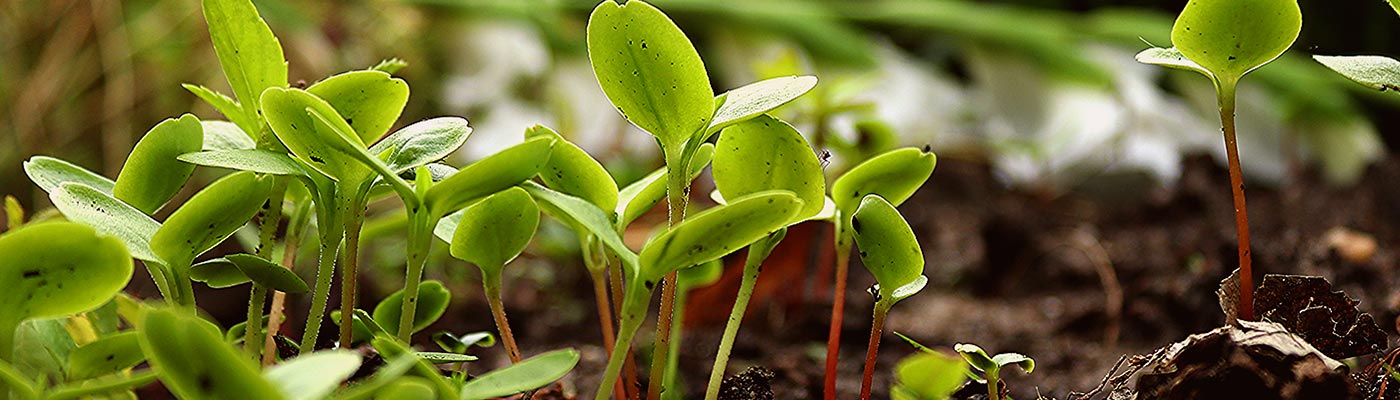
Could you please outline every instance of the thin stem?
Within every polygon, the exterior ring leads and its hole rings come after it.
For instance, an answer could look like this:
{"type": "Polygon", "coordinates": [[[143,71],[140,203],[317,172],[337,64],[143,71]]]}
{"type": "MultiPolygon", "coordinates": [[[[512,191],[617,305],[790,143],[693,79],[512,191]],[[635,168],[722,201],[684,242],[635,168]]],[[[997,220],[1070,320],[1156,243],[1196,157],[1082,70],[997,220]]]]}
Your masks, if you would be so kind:
{"type": "Polygon", "coordinates": [[[306,327],[300,347],[301,353],[308,353],[314,351],[322,321],[329,301],[329,292],[335,269],[336,250],[339,246],[343,232],[340,227],[338,211],[330,204],[317,205],[320,235],[320,241],[317,273],[311,308],[307,315],[306,327]]]}
{"type": "Polygon", "coordinates": [[[616,382],[619,376],[625,355],[630,353],[622,349],[628,349],[636,332],[640,326],[641,322],[641,318],[630,318],[624,315],[619,327],[619,333],[614,346],[615,350],[610,357],[602,381],[595,395],[595,400],[606,400],[609,392],[605,388],[613,385],[609,382],[616,382]]]}
{"type": "MultiPolygon", "coordinates": [[[[614,255],[608,254],[612,267],[609,268],[611,293],[614,318],[620,318],[623,314],[622,307],[625,293],[623,275],[622,271],[623,267],[621,263],[614,259],[614,255]]],[[[637,367],[630,347],[620,349],[627,354],[624,359],[622,384],[629,400],[638,400],[641,395],[636,385],[637,379],[637,367]]]]}
{"type": "Polygon", "coordinates": [[[1239,275],[1240,295],[1238,309],[1238,317],[1242,320],[1253,320],[1253,292],[1249,228],[1244,187],[1236,141],[1235,122],[1235,81],[1226,81],[1218,84],[1217,90],[1222,128],[1225,141],[1237,232],[1238,238],[1239,275]]]}
{"type": "MultiPolygon", "coordinates": [[[[589,270],[593,286],[596,305],[598,312],[600,327],[602,331],[605,352],[610,358],[614,348],[615,334],[614,330],[612,309],[608,299],[607,268],[606,257],[602,257],[600,253],[601,249],[584,243],[585,249],[589,250],[585,261],[589,270]]],[[[615,386],[615,397],[620,400],[628,398],[625,385],[619,380],[615,386]]]]}
{"type": "Polygon", "coordinates": [[[999,370],[993,370],[987,371],[986,376],[988,392],[988,399],[993,400],[1000,400],[999,379],[999,370]]]}
{"type": "Polygon", "coordinates": [[[244,350],[252,360],[261,360],[261,353],[264,347],[257,339],[264,337],[263,320],[263,310],[269,291],[266,286],[253,283],[251,287],[245,325],[244,340],[244,350]]]}
{"type": "MultiPolygon", "coordinates": [[[[666,386],[672,388],[676,387],[677,381],[679,362],[680,345],[683,337],[683,323],[673,323],[668,333],[669,337],[669,347],[666,360],[666,367],[663,378],[663,382],[666,386]]],[[[682,289],[678,285],[677,290],[674,315],[681,316],[683,320],[688,301],[688,290],[682,289]]],[[[662,398],[674,398],[678,399],[683,396],[668,396],[662,398]]]]}
{"type": "Polygon", "coordinates": [[[399,339],[405,343],[410,343],[418,298],[418,288],[426,261],[429,248],[431,244],[433,224],[436,220],[424,207],[418,206],[410,208],[410,214],[407,256],[407,266],[402,309],[397,334],[399,339]]]}
{"type": "MultiPolygon", "coordinates": [[[[653,345],[653,354],[648,389],[647,399],[657,400],[665,389],[664,379],[667,355],[669,348],[670,335],[664,333],[669,331],[674,318],[677,272],[672,271],[666,275],[661,283],[661,300],[655,337],[653,345]]],[[[667,175],[668,227],[674,227],[684,220],[689,194],[690,178],[688,172],[688,167],[682,158],[666,155],[667,175]]]]}
{"type": "Polygon", "coordinates": [[[513,364],[521,361],[521,355],[508,321],[501,297],[502,276],[500,272],[503,266],[493,266],[482,269],[484,291],[491,311],[504,345],[513,364]]]}
{"type": "Polygon", "coordinates": [[[734,341],[749,303],[766,254],[760,251],[755,251],[751,245],[750,250],[744,266],[744,272],[735,302],[725,328],[712,369],[707,387],[705,400],[717,400],[724,374],[731,354],[734,341]]]}
{"type": "MultiPolygon", "coordinates": [[[[277,353],[275,336],[277,335],[283,321],[285,305],[286,293],[279,290],[273,292],[262,357],[262,365],[271,366],[276,360],[277,353]]],[[[282,266],[290,270],[293,266],[301,237],[289,236],[286,240],[282,262],[282,266]]]]}
{"type": "Polygon", "coordinates": [[[346,214],[345,225],[345,239],[343,243],[343,250],[340,255],[341,273],[341,316],[339,338],[342,347],[349,346],[353,339],[353,323],[354,309],[356,304],[358,252],[361,229],[364,220],[366,209],[365,191],[360,191],[344,204],[346,214]]]}
{"type": "Polygon", "coordinates": [[[824,383],[824,400],[832,400],[836,399],[836,371],[839,358],[840,337],[843,320],[845,294],[851,248],[851,238],[846,234],[844,225],[838,222],[835,230],[836,248],[836,274],[834,280],[833,303],[828,336],[825,378],[824,383]]]}
{"type": "Polygon", "coordinates": [[[862,379],[861,400],[869,400],[872,387],[873,375],[883,328],[887,313],[892,304],[890,302],[880,301],[875,304],[871,332],[868,344],[864,370],[862,379]]]}
{"type": "Polygon", "coordinates": [[[192,262],[191,260],[171,260],[169,265],[170,279],[176,296],[171,303],[178,306],[191,309],[195,308],[195,298],[193,292],[193,287],[189,272],[192,262]]]}
{"type": "MultiPolygon", "coordinates": [[[[267,259],[271,258],[275,245],[276,234],[280,226],[282,215],[282,204],[288,184],[288,179],[280,176],[272,176],[273,182],[273,188],[262,208],[262,214],[259,219],[260,229],[258,249],[254,252],[260,257],[267,259]]],[[[253,282],[250,290],[249,301],[245,326],[244,349],[254,361],[259,359],[264,346],[257,341],[262,332],[257,329],[252,329],[253,325],[262,326],[263,311],[267,296],[268,288],[253,282]]]]}

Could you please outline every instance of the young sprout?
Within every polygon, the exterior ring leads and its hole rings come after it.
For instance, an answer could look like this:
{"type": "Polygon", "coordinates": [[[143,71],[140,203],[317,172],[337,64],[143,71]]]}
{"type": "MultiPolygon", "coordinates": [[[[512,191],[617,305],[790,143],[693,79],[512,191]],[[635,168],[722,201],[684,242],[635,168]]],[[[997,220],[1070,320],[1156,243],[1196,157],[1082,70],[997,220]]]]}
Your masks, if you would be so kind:
{"type": "Polygon", "coordinates": [[[831,198],[835,205],[835,226],[836,268],[834,282],[833,303],[827,347],[826,370],[824,385],[824,399],[835,400],[836,369],[839,356],[840,335],[843,317],[846,285],[853,235],[852,217],[867,195],[876,194],[891,204],[897,206],[909,198],[930,176],[936,165],[936,156],[929,149],[903,148],[883,153],[859,164],[833,182],[831,186],[831,198]]]}
{"type": "Polygon", "coordinates": [[[1139,53],[1136,58],[1140,62],[1199,72],[1212,80],[1215,88],[1226,150],[1238,238],[1240,296],[1237,317],[1246,320],[1253,320],[1253,291],[1248,220],[1242,176],[1237,148],[1234,114],[1237,82],[1247,73],[1277,58],[1294,43],[1301,29],[1301,14],[1296,0],[1191,0],[1176,19],[1171,34],[1173,48],[1151,48],[1139,53]]]}
{"type": "Polygon", "coordinates": [[[749,246],[739,291],[723,334],[709,379],[706,392],[706,400],[717,399],[734,340],[745,313],[764,260],[783,238],[787,227],[819,215],[826,203],[824,179],[820,162],[807,142],[798,131],[786,123],[767,115],[763,115],[726,128],[717,143],[714,164],[714,179],[718,191],[724,198],[736,198],[765,190],[786,190],[796,194],[803,204],[802,209],[782,228],[749,246]]]}
{"type": "Polygon", "coordinates": [[[190,269],[194,258],[213,248],[249,221],[265,203],[271,189],[270,180],[249,172],[239,172],[220,178],[198,192],[179,208],[173,212],[150,238],[149,249],[165,263],[175,297],[168,300],[173,304],[192,308],[195,303],[190,275],[190,269]]]}
{"type": "Polygon", "coordinates": [[[985,380],[988,390],[989,400],[999,400],[1003,398],[999,395],[1004,388],[1000,385],[1000,371],[1010,365],[1017,366],[1028,374],[1033,372],[1035,365],[1034,360],[1027,356],[1016,353],[1002,353],[991,357],[981,348],[974,344],[960,343],[955,345],[954,350],[961,354],[970,366],[984,374],[981,378],[968,371],[969,376],[980,381],[985,380]]]}
{"type": "Polygon", "coordinates": [[[928,348],[897,332],[893,332],[921,351],[901,359],[895,367],[895,380],[890,389],[890,397],[895,400],[946,400],[965,385],[970,375],[968,363],[959,357],[928,348]]]}
{"type": "Polygon", "coordinates": [[[927,278],[923,275],[924,259],[917,240],[908,224],[891,203],[878,195],[871,194],[864,197],[853,215],[851,227],[864,265],[876,278],[874,314],[862,381],[861,399],[869,399],[875,364],[884,323],[887,313],[894,304],[921,291],[927,283],[927,278]]]}
{"type": "Polygon", "coordinates": [[[501,298],[502,272],[505,265],[521,253],[533,237],[539,221],[540,209],[523,188],[515,187],[490,196],[465,209],[451,243],[451,255],[474,264],[481,270],[483,287],[493,316],[503,342],[513,363],[521,362],[521,354],[509,325],[501,298]]]}

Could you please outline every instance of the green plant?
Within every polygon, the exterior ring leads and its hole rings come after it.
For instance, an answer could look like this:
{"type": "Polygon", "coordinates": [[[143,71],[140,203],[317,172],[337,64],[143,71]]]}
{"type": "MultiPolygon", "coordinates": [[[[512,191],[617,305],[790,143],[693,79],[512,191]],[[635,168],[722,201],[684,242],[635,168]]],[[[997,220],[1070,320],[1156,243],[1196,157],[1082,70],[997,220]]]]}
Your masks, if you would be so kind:
{"type": "Polygon", "coordinates": [[[1001,353],[991,357],[980,347],[974,344],[964,343],[955,344],[954,350],[961,354],[971,367],[984,374],[980,377],[969,371],[969,376],[981,382],[985,380],[988,390],[989,400],[999,400],[1003,397],[1000,394],[1002,390],[1000,375],[1002,369],[1012,365],[1019,367],[1028,374],[1033,372],[1035,365],[1034,360],[1027,356],[1017,353],[1001,353]]]}
{"type": "Polygon", "coordinates": [[[895,380],[890,389],[891,398],[897,400],[945,400],[962,387],[970,377],[977,378],[971,372],[967,361],[957,356],[944,353],[927,347],[898,332],[893,333],[921,351],[900,360],[894,369],[895,380]]]}
{"type": "Polygon", "coordinates": [[[451,251],[454,256],[474,264],[481,270],[483,287],[499,332],[512,362],[517,364],[521,359],[520,352],[510,328],[501,299],[502,271],[505,265],[520,254],[533,236],[538,225],[540,210],[525,189],[514,187],[490,196],[465,209],[453,237],[451,251]]]}
{"type": "Polygon", "coordinates": [[[1186,5],[1173,26],[1171,36],[1173,48],[1149,48],[1136,56],[1139,62],[1199,72],[1212,80],[1215,88],[1226,150],[1238,238],[1240,296],[1238,318],[1253,320],[1253,278],[1251,266],[1249,231],[1243,181],[1236,142],[1234,114],[1237,82],[1246,74],[1279,57],[1293,44],[1301,29],[1301,14],[1296,0],[1231,1],[1227,0],[1192,0],[1186,5]]]}
{"type": "Polygon", "coordinates": [[[871,290],[875,295],[875,301],[870,339],[868,346],[862,382],[861,399],[869,399],[875,364],[886,315],[894,304],[921,291],[927,283],[927,278],[923,275],[924,263],[923,255],[917,240],[907,222],[889,202],[879,195],[871,194],[864,197],[852,217],[852,230],[865,267],[876,277],[877,285],[871,290]]]}

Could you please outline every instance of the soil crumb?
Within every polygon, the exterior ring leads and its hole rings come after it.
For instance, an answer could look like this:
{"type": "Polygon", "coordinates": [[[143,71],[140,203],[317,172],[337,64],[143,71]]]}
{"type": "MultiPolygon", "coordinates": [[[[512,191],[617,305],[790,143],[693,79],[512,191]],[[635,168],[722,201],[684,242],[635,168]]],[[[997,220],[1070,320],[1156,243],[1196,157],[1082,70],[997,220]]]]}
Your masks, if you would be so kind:
{"type": "Polygon", "coordinates": [[[753,366],[738,374],[726,378],[722,383],[718,399],[723,400],[771,400],[775,398],[774,394],[771,388],[771,383],[776,376],[774,372],[762,366],[753,366]]]}

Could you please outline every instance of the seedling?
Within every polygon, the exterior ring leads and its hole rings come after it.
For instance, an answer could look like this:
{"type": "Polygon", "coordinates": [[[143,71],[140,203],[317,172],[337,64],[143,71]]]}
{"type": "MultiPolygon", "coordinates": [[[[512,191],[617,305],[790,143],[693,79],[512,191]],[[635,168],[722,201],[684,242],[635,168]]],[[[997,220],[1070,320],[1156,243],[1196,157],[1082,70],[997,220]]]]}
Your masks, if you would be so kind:
{"type": "Polygon", "coordinates": [[[481,270],[483,287],[492,313],[504,344],[513,363],[518,363],[521,359],[519,348],[511,331],[501,298],[502,272],[505,265],[521,253],[534,235],[539,221],[539,208],[524,189],[516,187],[492,195],[465,209],[452,240],[451,252],[453,256],[474,264],[481,270]]]}
{"type": "Polygon", "coordinates": [[[189,270],[195,257],[211,249],[252,218],[266,200],[271,189],[269,181],[249,172],[239,172],[219,179],[197,193],[171,215],[150,238],[150,249],[157,256],[164,260],[175,297],[170,301],[174,304],[193,308],[194,300],[189,270]]]}
{"type": "Polygon", "coordinates": [[[924,258],[917,240],[908,224],[895,208],[881,196],[872,194],[864,197],[853,215],[852,230],[865,267],[876,277],[877,285],[872,291],[876,297],[870,337],[862,382],[861,399],[869,399],[874,369],[885,318],[890,308],[897,302],[918,293],[926,286],[927,279],[923,274],[924,258]]]}
{"type": "Polygon", "coordinates": [[[980,376],[968,371],[969,377],[976,379],[980,382],[985,381],[987,386],[989,399],[994,400],[1002,400],[1001,393],[1000,377],[1002,369],[1013,365],[1018,367],[1028,374],[1033,372],[1035,365],[1034,360],[1027,356],[1017,353],[1002,353],[991,357],[981,348],[974,344],[960,343],[955,345],[954,350],[961,354],[970,366],[984,375],[980,376]]]}
{"type": "MultiPolygon", "coordinates": [[[[592,11],[587,28],[587,43],[589,58],[601,88],[625,119],[654,136],[660,146],[668,171],[683,172],[703,143],[725,126],[742,121],[782,105],[810,90],[816,80],[810,77],[780,78],[753,84],[715,98],[702,60],[685,34],[661,11],[640,0],[620,4],[605,0],[592,11]]],[[[685,218],[690,176],[683,173],[667,173],[668,226],[674,227],[685,218]]],[[[675,275],[671,274],[664,278],[658,332],[668,332],[674,315],[675,275]]],[[[656,382],[648,389],[648,398],[658,398],[663,389],[664,363],[653,363],[650,382],[656,382]]],[[[666,360],[668,334],[658,334],[654,346],[658,355],[657,360],[666,360]]]]}
{"type": "Polygon", "coordinates": [[[1238,242],[1240,297],[1238,304],[1238,318],[1246,320],[1253,320],[1253,290],[1248,221],[1244,189],[1237,148],[1234,115],[1237,82],[1247,73],[1279,57],[1297,38],[1301,28],[1301,14],[1296,0],[1231,1],[1227,0],[1191,0],[1176,19],[1171,35],[1173,48],[1151,48],[1139,53],[1137,58],[1140,62],[1199,72],[1212,80],[1215,87],[1224,138],[1234,205],[1238,242]]]}
{"type": "Polygon", "coordinates": [[[739,290],[719,346],[706,391],[706,400],[717,399],[734,340],[745,313],[764,260],[786,235],[786,227],[820,215],[826,200],[824,179],[820,162],[807,142],[798,131],[786,123],[769,116],[764,115],[726,128],[717,143],[714,166],[714,179],[718,191],[724,198],[735,198],[767,190],[786,190],[796,194],[802,202],[802,209],[781,228],[749,246],[739,290]]]}
{"type": "Polygon", "coordinates": [[[854,233],[852,217],[867,195],[876,194],[893,206],[897,206],[909,198],[928,179],[936,165],[936,156],[927,147],[923,149],[909,148],[896,149],[879,155],[859,164],[834,181],[831,187],[831,198],[835,206],[835,228],[836,268],[834,281],[833,304],[827,347],[826,372],[824,384],[824,399],[835,400],[836,367],[839,355],[840,334],[844,312],[844,303],[850,256],[854,233]]]}
{"type": "Polygon", "coordinates": [[[962,387],[972,375],[967,362],[959,357],[928,348],[897,332],[894,333],[921,351],[899,361],[895,368],[895,383],[891,385],[890,392],[891,398],[895,400],[946,400],[962,387]]]}

